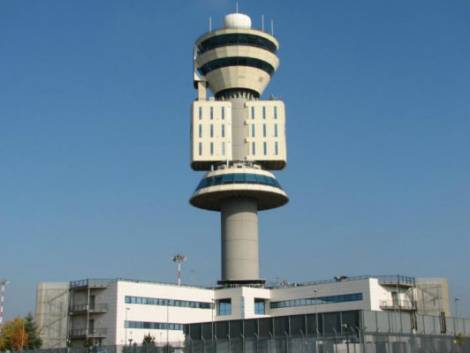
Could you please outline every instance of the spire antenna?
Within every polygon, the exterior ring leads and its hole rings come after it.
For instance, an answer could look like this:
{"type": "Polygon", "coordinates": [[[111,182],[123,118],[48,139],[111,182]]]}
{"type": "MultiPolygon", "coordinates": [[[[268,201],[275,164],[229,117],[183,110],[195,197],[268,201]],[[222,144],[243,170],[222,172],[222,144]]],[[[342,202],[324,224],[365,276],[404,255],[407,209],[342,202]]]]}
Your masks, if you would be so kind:
{"type": "Polygon", "coordinates": [[[236,13],[239,13],[239,3],[240,2],[236,1],[236,13]]]}
{"type": "Polygon", "coordinates": [[[264,30],[264,13],[261,17],[261,28],[263,32],[264,30]]]}

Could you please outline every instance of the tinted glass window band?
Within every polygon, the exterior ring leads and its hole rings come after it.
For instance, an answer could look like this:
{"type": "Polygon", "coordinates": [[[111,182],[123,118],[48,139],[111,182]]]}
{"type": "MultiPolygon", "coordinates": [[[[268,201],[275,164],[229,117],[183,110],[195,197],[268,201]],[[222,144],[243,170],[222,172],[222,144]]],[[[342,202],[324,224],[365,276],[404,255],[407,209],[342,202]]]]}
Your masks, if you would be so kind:
{"type": "Polygon", "coordinates": [[[262,60],[257,59],[248,57],[227,57],[213,60],[200,67],[199,70],[202,75],[205,75],[210,72],[214,70],[226,67],[233,66],[245,66],[257,68],[267,72],[271,77],[274,71],[274,67],[268,63],[262,60]]]}
{"type": "Polygon", "coordinates": [[[198,47],[200,55],[210,50],[221,47],[225,46],[240,45],[244,45],[256,47],[264,49],[276,54],[277,49],[276,44],[269,40],[260,36],[255,35],[251,34],[237,33],[230,34],[225,34],[209,38],[200,43],[198,47]]]}
{"type": "Polygon", "coordinates": [[[209,177],[202,179],[198,186],[197,185],[196,191],[206,187],[227,184],[255,184],[266,185],[282,189],[282,188],[278,181],[271,177],[263,175],[256,174],[240,173],[229,174],[214,176],[209,177]]]}

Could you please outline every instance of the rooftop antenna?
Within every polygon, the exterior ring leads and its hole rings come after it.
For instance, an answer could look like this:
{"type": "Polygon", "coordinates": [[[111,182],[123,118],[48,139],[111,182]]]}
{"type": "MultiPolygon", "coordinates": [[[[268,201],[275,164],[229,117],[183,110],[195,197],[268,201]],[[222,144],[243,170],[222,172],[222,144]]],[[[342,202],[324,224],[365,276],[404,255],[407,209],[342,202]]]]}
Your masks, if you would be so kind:
{"type": "Polygon", "coordinates": [[[9,282],[8,280],[4,279],[0,279],[0,325],[2,325],[4,317],[4,303],[6,286],[9,282]]]}
{"type": "Polygon", "coordinates": [[[271,19],[271,35],[274,36],[274,21],[275,20],[271,19]]]}
{"type": "Polygon", "coordinates": [[[236,13],[239,13],[239,3],[240,2],[236,1],[236,13]]]}
{"type": "Polygon", "coordinates": [[[213,31],[212,30],[212,18],[210,15],[209,20],[209,32],[213,31]]]}
{"type": "Polygon", "coordinates": [[[264,30],[264,13],[261,17],[261,28],[263,32],[264,30]]]}
{"type": "Polygon", "coordinates": [[[171,260],[177,264],[177,282],[178,286],[181,286],[181,271],[182,263],[186,261],[187,259],[187,257],[183,255],[179,254],[176,254],[171,260]]]}

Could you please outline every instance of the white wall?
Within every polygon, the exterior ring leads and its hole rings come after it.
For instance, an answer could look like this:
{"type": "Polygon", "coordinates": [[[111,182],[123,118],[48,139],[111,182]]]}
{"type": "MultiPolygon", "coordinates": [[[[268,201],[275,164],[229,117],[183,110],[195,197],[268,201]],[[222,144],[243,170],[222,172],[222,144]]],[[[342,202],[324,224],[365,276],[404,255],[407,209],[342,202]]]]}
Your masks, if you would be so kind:
{"type": "Polygon", "coordinates": [[[205,302],[212,303],[213,299],[213,291],[209,289],[171,285],[140,282],[131,282],[119,281],[117,284],[116,331],[115,344],[124,344],[127,330],[127,339],[132,338],[133,342],[141,343],[145,335],[150,333],[158,341],[166,342],[168,336],[168,341],[180,341],[184,339],[182,331],[168,330],[160,330],[138,329],[131,328],[125,329],[124,322],[126,319],[126,308],[128,308],[127,315],[127,321],[134,321],[155,322],[166,323],[188,323],[206,321],[210,321],[212,317],[212,309],[206,309],[139,304],[125,304],[125,296],[132,296],[205,302]]]}
{"type": "Polygon", "coordinates": [[[370,308],[369,289],[369,279],[360,280],[336,282],[306,286],[279,288],[271,289],[271,302],[278,301],[339,295],[347,294],[362,293],[363,297],[363,301],[358,301],[339,303],[311,305],[293,307],[270,309],[268,313],[272,316],[291,315],[310,313],[357,310],[367,310],[370,308]]]}

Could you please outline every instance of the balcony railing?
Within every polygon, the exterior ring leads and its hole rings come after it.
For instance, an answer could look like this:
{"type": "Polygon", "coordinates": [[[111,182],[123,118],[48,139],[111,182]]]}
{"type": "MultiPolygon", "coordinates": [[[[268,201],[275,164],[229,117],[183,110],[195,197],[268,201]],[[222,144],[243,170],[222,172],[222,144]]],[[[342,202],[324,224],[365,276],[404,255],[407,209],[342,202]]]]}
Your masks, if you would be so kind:
{"type": "Polygon", "coordinates": [[[94,289],[92,288],[98,289],[102,289],[107,288],[111,281],[112,280],[104,279],[86,279],[84,280],[74,281],[70,282],[70,288],[73,289],[78,289],[87,288],[94,289]]]}
{"type": "Polygon", "coordinates": [[[80,328],[78,329],[71,329],[70,334],[71,338],[102,338],[106,337],[107,332],[107,328],[102,328],[88,329],[88,332],[86,328],[80,328]]]}
{"type": "Polygon", "coordinates": [[[383,276],[378,276],[379,282],[382,285],[391,286],[395,286],[414,287],[416,283],[416,281],[414,277],[413,277],[398,275],[387,275],[383,276]]]}
{"type": "Polygon", "coordinates": [[[107,312],[109,306],[105,303],[100,303],[98,304],[93,305],[85,304],[75,304],[70,307],[70,310],[71,314],[90,313],[103,313],[107,312]]]}
{"type": "Polygon", "coordinates": [[[381,301],[380,304],[380,308],[384,310],[400,310],[407,311],[416,310],[416,304],[414,301],[406,300],[395,301],[391,300],[387,300],[385,301],[381,301]]]}

